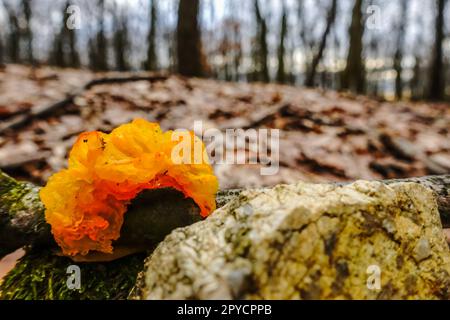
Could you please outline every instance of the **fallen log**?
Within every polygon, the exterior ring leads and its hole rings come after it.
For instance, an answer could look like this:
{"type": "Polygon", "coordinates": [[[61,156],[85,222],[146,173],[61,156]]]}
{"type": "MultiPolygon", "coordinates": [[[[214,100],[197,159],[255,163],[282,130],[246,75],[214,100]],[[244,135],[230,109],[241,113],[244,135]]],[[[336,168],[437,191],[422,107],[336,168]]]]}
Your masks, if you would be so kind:
{"type": "MultiPolygon", "coordinates": [[[[171,189],[145,190],[131,203],[126,214],[120,237],[113,245],[138,246],[148,246],[159,242],[175,228],[185,226],[200,220],[199,209],[191,199],[185,197],[180,193],[171,189]]],[[[44,208],[39,198],[39,187],[26,182],[19,182],[0,171],[0,258],[9,253],[28,245],[57,247],[50,232],[50,226],[45,222],[44,208]]],[[[443,227],[450,227],[450,175],[442,175],[413,178],[386,180],[381,181],[387,184],[398,182],[416,182],[433,190],[435,194],[443,227]]],[[[216,201],[219,208],[241,193],[240,189],[222,191],[218,193],[216,201]]]]}
{"type": "MultiPolygon", "coordinates": [[[[173,214],[186,215],[186,204],[183,197],[164,200],[167,193],[174,192],[166,189],[158,190],[156,194],[142,194],[128,209],[120,241],[136,244],[144,240],[146,252],[129,255],[109,262],[75,262],[81,271],[81,286],[79,290],[71,290],[66,284],[68,277],[66,269],[75,263],[68,257],[55,255],[51,247],[32,246],[0,283],[0,299],[101,299],[177,297],[182,298],[239,298],[286,297],[307,299],[336,297],[347,298],[448,298],[449,251],[445,243],[435,197],[430,189],[423,187],[424,179],[436,187],[436,182],[441,181],[441,195],[448,189],[442,182],[448,181],[448,177],[418,177],[419,184],[384,182],[393,186],[385,189],[380,183],[363,181],[349,185],[300,183],[256,190],[228,190],[220,192],[217,197],[218,210],[208,219],[195,223],[188,219],[183,223],[191,225],[173,231],[161,242],[161,235],[173,227],[170,220],[176,218],[173,214]],[[380,263],[383,273],[381,291],[368,291],[365,285],[366,267],[368,263],[380,263]],[[175,285],[180,277],[186,279],[181,286],[175,285]],[[150,232],[145,231],[155,223],[159,226],[150,232]],[[354,291],[355,280],[362,286],[354,291]],[[145,266],[143,270],[143,259],[150,254],[145,266]],[[265,270],[272,273],[267,278],[265,270]],[[167,206],[173,205],[174,213],[167,206]],[[157,229],[167,227],[164,232],[157,229]],[[162,232],[155,237],[155,232],[162,232]],[[277,287],[282,284],[287,288],[277,287]]],[[[3,174],[3,191],[23,185],[3,174]]],[[[4,199],[5,193],[1,192],[0,199],[4,199]]]]}
{"type": "MultiPolygon", "coordinates": [[[[124,223],[121,230],[121,238],[113,244],[118,246],[149,247],[162,240],[169,232],[178,227],[189,225],[201,219],[198,207],[190,198],[186,198],[176,190],[168,189],[159,189],[155,190],[146,190],[133,200],[128,209],[124,223]]],[[[58,248],[52,236],[50,226],[45,220],[44,207],[39,198],[39,187],[27,182],[19,182],[0,171],[0,258],[24,246],[45,247],[58,248]]]]}

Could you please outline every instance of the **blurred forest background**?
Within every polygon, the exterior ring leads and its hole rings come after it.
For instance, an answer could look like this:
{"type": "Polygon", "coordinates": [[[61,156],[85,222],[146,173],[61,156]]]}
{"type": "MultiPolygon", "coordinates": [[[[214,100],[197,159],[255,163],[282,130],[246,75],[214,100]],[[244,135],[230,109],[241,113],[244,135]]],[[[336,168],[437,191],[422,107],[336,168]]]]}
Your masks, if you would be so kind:
{"type": "Polygon", "coordinates": [[[450,56],[449,22],[450,7],[445,0],[171,0],[0,0],[0,63],[48,64],[60,67],[87,68],[98,71],[117,70],[165,70],[188,76],[200,76],[232,81],[250,82],[254,81],[273,82],[351,91],[385,99],[417,99],[440,100],[449,98],[450,56]]]}
{"type": "MultiPolygon", "coordinates": [[[[164,130],[180,128],[193,129],[194,120],[203,120],[203,128],[273,128],[280,129],[280,170],[275,176],[260,176],[260,164],[213,164],[222,188],[257,186],[296,181],[345,181],[359,179],[378,179],[450,173],[450,126],[449,81],[450,73],[449,0],[105,0],[0,0],[0,169],[18,178],[44,184],[50,175],[66,166],[67,154],[80,132],[95,130],[108,131],[139,116],[159,123],[164,130]]],[[[247,160],[257,158],[254,141],[230,152],[245,152],[247,160]]]]}

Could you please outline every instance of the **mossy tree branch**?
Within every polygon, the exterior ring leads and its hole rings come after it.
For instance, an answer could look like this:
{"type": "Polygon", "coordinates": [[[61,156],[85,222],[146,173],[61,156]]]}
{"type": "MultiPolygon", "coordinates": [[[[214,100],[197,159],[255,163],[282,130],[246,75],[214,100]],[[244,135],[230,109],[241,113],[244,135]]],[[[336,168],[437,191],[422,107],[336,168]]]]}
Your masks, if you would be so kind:
{"type": "MultiPolygon", "coordinates": [[[[0,172],[0,242],[1,254],[6,254],[19,246],[35,245],[17,262],[15,268],[0,282],[0,299],[126,299],[135,284],[137,274],[142,270],[144,259],[163,238],[167,234],[176,227],[190,224],[200,219],[199,210],[191,200],[185,198],[179,193],[170,189],[148,191],[139,195],[129,207],[121,233],[121,239],[115,244],[120,245],[142,246],[148,252],[129,255],[113,261],[89,263],[85,262],[75,262],[66,257],[55,255],[52,249],[55,245],[52,239],[49,227],[45,222],[43,208],[38,196],[39,188],[27,183],[18,182],[0,172]],[[79,265],[81,272],[81,290],[70,290],[66,284],[68,278],[67,267],[73,264],[79,265]],[[35,248],[40,245],[45,248],[35,248]]],[[[383,181],[388,184],[393,182],[404,181],[417,182],[431,188],[436,192],[440,213],[444,226],[449,226],[449,211],[450,175],[383,181]]],[[[222,206],[241,193],[241,189],[220,191],[217,197],[217,206],[222,206]]]]}
{"type": "MultiPolygon", "coordinates": [[[[125,217],[120,239],[113,245],[119,245],[149,247],[160,241],[175,228],[185,226],[200,220],[199,209],[191,199],[185,197],[180,193],[171,189],[145,190],[131,203],[125,217]]],[[[50,247],[55,245],[49,226],[45,221],[44,208],[38,196],[39,188],[29,183],[17,181],[0,171],[0,258],[13,251],[24,246],[43,246],[50,247]]],[[[382,181],[388,184],[394,182],[416,182],[430,188],[435,192],[442,222],[445,228],[450,226],[450,175],[442,175],[382,181]]],[[[239,190],[224,190],[217,195],[217,206],[222,206],[234,196],[239,193],[239,190]]]]}
{"type": "Polygon", "coordinates": [[[29,252],[17,262],[15,267],[0,283],[0,300],[10,299],[31,300],[84,300],[126,299],[130,291],[135,284],[137,273],[142,270],[146,253],[140,253],[127,256],[120,259],[108,262],[84,263],[74,263],[70,258],[54,255],[50,250],[34,250],[29,252]],[[80,289],[71,289],[66,285],[69,275],[66,268],[75,264],[80,268],[80,278],[81,284],[80,289]]]}

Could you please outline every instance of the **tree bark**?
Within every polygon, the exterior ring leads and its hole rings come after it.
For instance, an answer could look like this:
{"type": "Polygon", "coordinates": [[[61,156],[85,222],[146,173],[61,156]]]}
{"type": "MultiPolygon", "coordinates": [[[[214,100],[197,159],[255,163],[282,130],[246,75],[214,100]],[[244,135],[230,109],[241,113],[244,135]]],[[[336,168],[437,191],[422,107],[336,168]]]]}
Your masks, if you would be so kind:
{"type": "Polygon", "coordinates": [[[71,5],[69,1],[67,1],[64,7],[62,14],[63,18],[61,27],[59,33],[56,34],[53,42],[53,46],[52,51],[50,57],[50,62],[55,65],[61,67],[71,67],[76,68],[80,67],[80,60],[78,52],[76,46],[76,33],[74,28],[69,28],[67,24],[69,22],[70,16],[68,9],[71,5]]]}
{"type": "Polygon", "coordinates": [[[129,44],[128,31],[128,24],[126,16],[123,12],[115,12],[113,15],[114,26],[115,30],[113,38],[113,44],[115,56],[115,64],[116,70],[121,71],[125,71],[129,69],[128,65],[127,56],[128,48],[129,44]]]}
{"type": "Polygon", "coordinates": [[[394,70],[396,71],[395,90],[397,99],[401,99],[403,96],[403,86],[402,75],[403,67],[402,69],[403,52],[405,33],[406,24],[408,8],[408,0],[402,0],[400,6],[401,11],[399,25],[397,33],[397,40],[396,38],[397,46],[396,51],[394,55],[394,70]]]}
{"type": "Polygon", "coordinates": [[[364,31],[362,11],[363,0],[356,0],[353,8],[351,25],[349,29],[350,45],[347,58],[347,63],[342,78],[342,89],[348,89],[357,93],[362,93],[365,88],[365,73],[362,55],[363,51],[363,35],[364,31]]]}
{"type": "Polygon", "coordinates": [[[321,40],[318,51],[314,57],[305,83],[306,86],[313,87],[318,65],[322,59],[323,55],[325,49],[328,36],[331,30],[331,28],[334,23],[336,17],[337,5],[337,0],[333,0],[328,14],[326,27],[321,40]]]}
{"type": "Polygon", "coordinates": [[[156,51],[156,33],[157,15],[156,0],[150,0],[150,25],[148,33],[148,43],[147,56],[145,64],[145,68],[148,70],[156,70],[158,65],[156,51]]]}
{"type": "MultiPolygon", "coordinates": [[[[125,220],[121,230],[121,237],[113,245],[128,246],[143,246],[150,247],[161,240],[175,228],[191,224],[201,219],[198,207],[190,198],[185,198],[180,192],[170,189],[145,190],[129,205],[125,220]]],[[[50,225],[45,220],[45,210],[38,193],[40,188],[29,183],[19,182],[0,171],[0,258],[24,246],[52,247],[57,248],[56,244],[51,233],[50,225]]]]}
{"type": "Polygon", "coordinates": [[[104,71],[108,70],[107,51],[107,41],[105,33],[105,0],[98,0],[97,3],[98,16],[96,18],[98,21],[98,30],[96,34],[95,39],[90,39],[90,50],[91,48],[90,57],[90,65],[93,70],[100,71],[104,71]]]}
{"type": "Polygon", "coordinates": [[[257,43],[257,50],[255,54],[254,61],[256,72],[256,80],[264,82],[269,82],[268,59],[267,31],[267,24],[265,19],[262,15],[259,5],[259,1],[255,0],[254,4],[255,8],[256,21],[257,29],[256,39],[257,43]]]}
{"type": "Polygon", "coordinates": [[[279,83],[285,83],[286,81],[285,60],[285,40],[287,32],[287,14],[286,9],[287,8],[283,7],[283,12],[281,21],[280,36],[280,42],[278,48],[278,60],[277,81],[279,83]]]}
{"type": "MultiPolygon", "coordinates": [[[[0,32],[0,69],[1,67],[2,69],[5,56],[3,40],[3,32],[0,32]]],[[[3,7],[3,4],[1,0],[0,1],[0,7],[3,7]]]]}
{"type": "Polygon", "coordinates": [[[32,10],[31,7],[31,0],[22,0],[21,4],[24,17],[24,19],[26,23],[25,27],[23,31],[23,36],[26,40],[26,47],[27,51],[26,55],[26,59],[30,64],[34,64],[34,59],[33,52],[34,52],[32,44],[33,44],[33,35],[31,27],[32,10]]]}
{"type": "Polygon", "coordinates": [[[204,76],[204,71],[202,59],[201,35],[198,23],[199,5],[199,0],[180,0],[178,10],[177,35],[177,57],[178,73],[185,76],[194,77],[199,77],[204,76]]]}
{"type": "Polygon", "coordinates": [[[429,99],[434,100],[441,100],[444,98],[445,90],[444,71],[443,52],[444,30],[444,13],[446,0],[437,0],[437,10],[435,26],[435,42],[434,46],[432,67],[431,74],[431,85],[429,95],[429,99]]]}
{"type": "Polygon", "coordinates": [[[7,40],[8,56],[10,61],[14,63],[19,62],[20,58],[20,43],[21,35],[19,25],[19,20],[14,11],[9,5],[8,3],[3,3],[8,16],[9,26],[9,32],[7,40]]]}

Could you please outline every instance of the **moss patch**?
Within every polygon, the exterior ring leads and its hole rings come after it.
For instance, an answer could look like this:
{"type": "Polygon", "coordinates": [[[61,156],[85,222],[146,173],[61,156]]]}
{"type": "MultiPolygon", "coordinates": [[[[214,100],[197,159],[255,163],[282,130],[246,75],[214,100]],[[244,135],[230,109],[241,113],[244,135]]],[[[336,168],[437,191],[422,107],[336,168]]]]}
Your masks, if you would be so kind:
{"type": "Polygon", "coordinates": [[[66,257],[57,256],[48,251],[28,252],[24,257],[20,259],[15,268],[5,277],[0,285],[0,299],[23,299],[27,300],[36,299],[52,300],[79,299],[126,299],[130,290],[134,286],[137,274],[143,267],[143,262],[146,257],[145,253],[131,255],[114,261],[101,263],[76,263],[66,257]],[[67,287],[66,282],[69,276],[66,269],[71,265],[76,265],[80,267],[81,273],[81,288],[77,290],[72,290],[67,287]]]}

